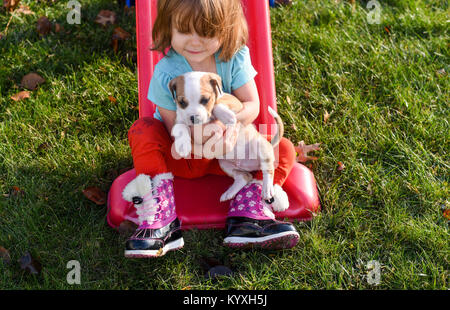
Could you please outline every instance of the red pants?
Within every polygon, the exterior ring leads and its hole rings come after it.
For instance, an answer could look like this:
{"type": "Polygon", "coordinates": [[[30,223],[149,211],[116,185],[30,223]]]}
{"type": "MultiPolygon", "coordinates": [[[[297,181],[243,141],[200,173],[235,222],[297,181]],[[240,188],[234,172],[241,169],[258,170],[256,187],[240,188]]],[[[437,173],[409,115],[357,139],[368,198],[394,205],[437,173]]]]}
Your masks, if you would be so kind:
{"type": "MultiPolygon", "coordinates": [[[[171,150],[173,142],[164,124],[160,121],[151,117],[137,119],[128,132],[129,145],[130,144],[136,174],[146,174],[152,177],[158,174],[170,172],[175,176],[185,178],[198,178],[208,174],[221,175],[226,175],[222,170],[217,159],[174,159],[171,154],[171,150]]],[[[292,169],[295,162],[296,154],[293,144],[287,138],[282,138],[278,146],[279,151],[275,152],[277,164],[275,162],[274,184],[282,185],[292,169]]],[[[258,179],[262,179],[262,171],[254,172],[254,178],[258,179]]]]}

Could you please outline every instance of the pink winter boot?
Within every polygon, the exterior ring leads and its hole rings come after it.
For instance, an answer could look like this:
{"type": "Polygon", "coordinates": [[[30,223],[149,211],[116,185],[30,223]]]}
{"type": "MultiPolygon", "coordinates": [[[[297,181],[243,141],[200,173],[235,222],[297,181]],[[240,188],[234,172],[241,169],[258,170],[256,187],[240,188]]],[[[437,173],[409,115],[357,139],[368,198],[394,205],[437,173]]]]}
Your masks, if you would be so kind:
{"type": "Polygon", "coordinates": [[[170,173],[164,173],[151,178],[147,175],[143,174],[139,175],[126,186],[122,194],[124,199],[134,203],[138,217],[138,227],[135,233],[126,241],[125,257],[156,257],[164,255],[166,252],[179,249],[184,246],[184,242],[180,228],[180,222],[176,215],[175,208],[173,184],[173,175],[170,173]]]}
{"type": "Polygon", "coordinates": [[[235,248],[252,247],[257,247],[265,249],[281,249],[292,248],[298,243],[299,235],[292,223],[277,221],[272,211],[281,211],[287,208],[289,204],[287,196],[278,184],[275,189],[276,192],[274,204],[270,204],[262,200],[262,186],[260,181],[255,180],[249,183],[243,188],[240,191],[231,202],[226,223],[226,236],[224,240],[224,245],[235,248]]]}

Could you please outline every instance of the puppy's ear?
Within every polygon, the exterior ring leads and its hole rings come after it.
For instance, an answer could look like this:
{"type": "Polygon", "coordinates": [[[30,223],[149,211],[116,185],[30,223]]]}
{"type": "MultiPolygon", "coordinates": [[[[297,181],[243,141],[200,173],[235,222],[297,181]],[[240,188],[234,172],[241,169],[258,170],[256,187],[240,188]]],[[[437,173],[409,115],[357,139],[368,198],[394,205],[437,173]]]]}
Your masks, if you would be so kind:
{"type": "Polygon", "coordinates": [[[216,74],[212,73],[209,74],[210,82],[216,95],[216,98],[223,94],[222,87],[222,81],[220,76],[216,74]]]}
{"type": "Polygon", "coordinates": [[[172,95],[173,100],[177,101],[176,100],[176,92],[177,84],[180,78],[181,77],[175,77],[175,78],[171,80],[168,84],[168,87],[172,95]]]}

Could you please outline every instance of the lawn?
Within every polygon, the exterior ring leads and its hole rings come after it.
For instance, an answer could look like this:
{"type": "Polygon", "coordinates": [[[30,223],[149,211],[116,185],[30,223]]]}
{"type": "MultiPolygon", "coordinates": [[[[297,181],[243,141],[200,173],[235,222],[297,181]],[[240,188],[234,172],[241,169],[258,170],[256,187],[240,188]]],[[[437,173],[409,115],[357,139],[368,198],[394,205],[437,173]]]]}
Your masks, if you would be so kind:
{"type": "Polygon", "coordinates": [[[0,256],[0,289],[391,289],[447,289],[449,272],[449,222],[443,212],[449,209],[449,68],[448,1],[402,0],[381,1],[380,24],[369,23],[372,11],[365,1],[295,1],[292,6],[271,8],[271,18],[278,107],[286,126],[285,136],[295,142],[322,143],[322,150],[315,153],[318,159],[308,164],[313,171],[320,190],[323,209],[312,221],[296,224],[301,239],[295,249],[282,251],[232,250],[222,246],[223,231],[189,231],[184,234],[185,248],[154,260],[123,258],[125,237],[106,225],[106,205],[97,205],[83,195],[82,190],[93,185],[107,192],[115,177],[133,166],[126,133],[138,116],[138,102],[135,51],[135,15],[110,0],[81,0],[81,24],[70,24],[66,21],[67,1],[23,1],[34,14],[0,12],[0,206],[0,253],[9,253],[11,263],[0,256]],[[118,25],[131,34],[129,39],[119,43],[115,52],[111,43],[114,26],[104,27],[93,22],[102,9],[116,11],[118,25]],[[37,73],[46,80],[24,100],[15,101],[10,98],[24,89],[20,79],[31,71],[37,73]],[[233,276],[213,280],[205,278],[204,261],[223,264],[234,272],[233,276]],[[41,266],[40,274],[35,275],[21,269],[18,261],[27,251],[41,266]],[[81,267],[81,284],[71,285],[67,281],[67,262],[78,260],[81,267]],[[36,30],[36,21],[46,15],[53,25],[50,33],[41,36],[36,30]],[[373,275],[379,268],[379,275],[374,284],[373,275]]]}

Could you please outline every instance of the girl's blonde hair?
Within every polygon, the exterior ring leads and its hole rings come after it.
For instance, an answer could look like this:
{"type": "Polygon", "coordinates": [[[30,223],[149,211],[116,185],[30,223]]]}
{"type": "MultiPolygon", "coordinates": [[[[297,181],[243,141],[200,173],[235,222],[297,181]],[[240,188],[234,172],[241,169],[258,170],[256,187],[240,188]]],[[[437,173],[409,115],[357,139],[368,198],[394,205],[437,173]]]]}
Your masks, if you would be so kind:
{"type": "Polygon", "coordinates": [[[164,53],[167,48],[171,46],[172,26],[182,33],[190,33],[194,31],[201,36],[211,38],[213,37],[218,38],[221,45],[221,51],[219,57],[222,61],[229,61],[238,50],[247,43],[248,35],[248,28],[241,4],[239,0],[158,0],[157,15],[152,34],[154,45],[152,49],[164,53]]]}

